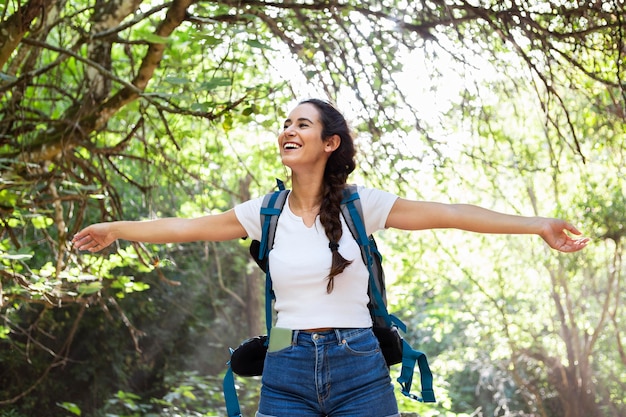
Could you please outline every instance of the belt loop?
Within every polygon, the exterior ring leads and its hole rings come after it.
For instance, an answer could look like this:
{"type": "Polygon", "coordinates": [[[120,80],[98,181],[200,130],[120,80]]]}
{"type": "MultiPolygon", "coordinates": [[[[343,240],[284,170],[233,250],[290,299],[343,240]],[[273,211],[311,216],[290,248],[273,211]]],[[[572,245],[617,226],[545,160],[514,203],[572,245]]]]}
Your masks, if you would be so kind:
{"type": "Polygon", "coordinates": [[[292,333],[292,346],[297,346],[298,342],[298,340],[299,330],[293,330],[292,333]]]}
{"type": "Polygon", "coordinates": [[[342,329],[336,328],[334,329],[333,329],[335,333],[337,340],[337,344],[341,344],[343,339],[342,333],[341,330],[342,329]]]}

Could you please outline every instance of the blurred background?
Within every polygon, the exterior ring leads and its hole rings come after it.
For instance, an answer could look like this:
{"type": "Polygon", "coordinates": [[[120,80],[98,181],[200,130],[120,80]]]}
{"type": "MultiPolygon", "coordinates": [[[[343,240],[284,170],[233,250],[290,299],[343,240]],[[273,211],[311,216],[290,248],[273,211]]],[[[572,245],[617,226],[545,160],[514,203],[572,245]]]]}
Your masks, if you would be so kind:
{"type": "MultiPolygon", "coordinates": [[[[279,160],[275,140],[286,114],[301,99],[316,97],[332,100],[352,123],[358,148],[358,166],[350,181],[416,199],[471,203],[515,214],[563,217],[593,240],[583,252],[562,255],[548,248],[538,236],[477,235],[458,231],[384,232],[376,236],[385,258],[390,308],[408,324],[407,340],[429,356],[438,403],[425,405],[404,399],[397,389],[401,410],[422,416],[481,417],[626,417],[626,345],[623,249],[625,231],[625,27],[623,1],[464,1],[460,0],[378,1],[206,1],[6,0],[0,7],[0,417],[105,416],[224,416],[221,382],[231,347],[264,331],[263,277],[247,253],[248,240],[147,246],[121,241],[99,254],[77,253],[68,242],[79,229],[93,222],[198,215],[224,211],[243,201],[272,191],[276,178],[289,179],[279,160]]],[[[253,415],[258,397],[259,379],[237,378],[244,415],[253,415]]]]}

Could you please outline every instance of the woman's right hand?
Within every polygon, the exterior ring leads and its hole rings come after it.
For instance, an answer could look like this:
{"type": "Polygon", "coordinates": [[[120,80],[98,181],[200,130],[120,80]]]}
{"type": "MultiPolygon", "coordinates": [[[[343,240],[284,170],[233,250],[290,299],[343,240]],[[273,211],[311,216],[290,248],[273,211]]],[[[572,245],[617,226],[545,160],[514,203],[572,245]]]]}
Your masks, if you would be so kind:
{"type": "Polygon", "coordinates": [[[92,252],[96,252],[101,250],[108,246],[116,240],[112,230],[112,222],[108,222],[104,223],[99,223],[91,225],[81,230],[73,237],[72,242],[75,248],[79,250],[84,250],[92,252]]]}

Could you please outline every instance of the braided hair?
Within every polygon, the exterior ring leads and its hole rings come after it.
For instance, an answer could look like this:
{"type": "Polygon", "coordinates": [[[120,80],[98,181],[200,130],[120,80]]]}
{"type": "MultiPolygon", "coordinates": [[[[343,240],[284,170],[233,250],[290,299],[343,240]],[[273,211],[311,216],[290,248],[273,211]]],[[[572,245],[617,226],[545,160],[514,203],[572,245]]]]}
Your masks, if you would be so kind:
{"type": "Polygon", "coordinates": [[[322,201],[320,209],[320,221],[330,242],[329,247],[332,253],[332,265],[328,276],[327,293],[332,292],[334,285],[334,278],[353,262],[345,259],[338,251],[340,240],[342,236],[341,218],[341,202],[343,198],[343,192],[349,175],[355,168],[355,150],[352,135],[346,120],[342,114],[329,102],[317,99],[307,99],[299,104],[312,104],[319,110],[322,127],[322,140],[325,141],[333,135],[338,135],[341,140],[339,147],[332,153],[327,162],[324,173],[324,180],[322,201]]]}

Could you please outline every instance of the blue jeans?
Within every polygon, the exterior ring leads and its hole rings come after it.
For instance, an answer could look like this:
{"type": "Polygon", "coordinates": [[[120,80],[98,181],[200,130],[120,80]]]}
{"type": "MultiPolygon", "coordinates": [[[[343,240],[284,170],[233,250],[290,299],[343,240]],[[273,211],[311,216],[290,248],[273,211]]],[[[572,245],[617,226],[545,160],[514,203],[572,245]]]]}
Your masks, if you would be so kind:
{"type": "Polygon", "coordinates": [[[370,328],[363,329],[338,329],[322,332],[293,331],[292,345],[276,352],[268,352],[265,361],[260,400],[257,417],[396,417],[400,416],[387,366],[379,347],[378,341],[370,328]]]}

